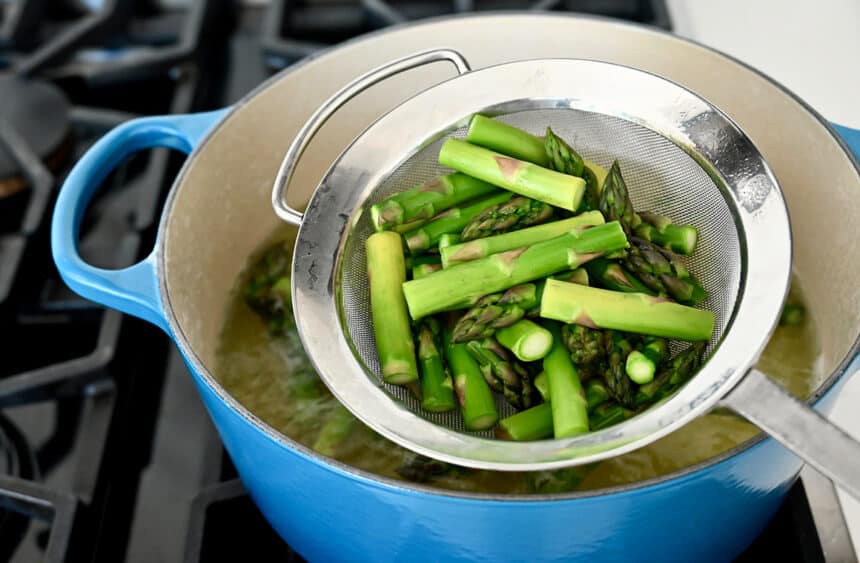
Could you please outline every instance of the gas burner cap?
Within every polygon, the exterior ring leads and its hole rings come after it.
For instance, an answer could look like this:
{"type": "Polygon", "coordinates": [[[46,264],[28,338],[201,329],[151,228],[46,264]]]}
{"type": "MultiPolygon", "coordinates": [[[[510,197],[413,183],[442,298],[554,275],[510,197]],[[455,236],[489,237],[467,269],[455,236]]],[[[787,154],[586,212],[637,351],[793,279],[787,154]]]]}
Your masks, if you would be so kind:
{"type": "MultiPolygon", "coordinates": [[[[65,94],[51,83],[42,80],[25,78],[6,73],[0,73],[0,119],[6,120],[18,133],[35,153],[45,160],[57,150],[69,132],[69,116],[70,104],[65,94]]],[[[0,140],[0,182],[22,176],[19,167],[0,140]]]]}

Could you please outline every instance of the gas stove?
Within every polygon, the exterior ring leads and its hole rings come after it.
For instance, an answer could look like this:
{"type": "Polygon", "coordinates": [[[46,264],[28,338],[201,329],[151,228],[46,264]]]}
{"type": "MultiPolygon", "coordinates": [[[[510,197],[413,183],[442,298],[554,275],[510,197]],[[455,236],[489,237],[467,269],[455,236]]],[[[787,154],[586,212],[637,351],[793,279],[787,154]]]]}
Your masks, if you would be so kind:
{"type": "MultiPolygon", "coordinates": [[[[480,10],[535,9],[597,14],[672,29],[664,3],[658,0],[452,0],[415,0],[393,3],[376,0],[275,0],[266,5],[241,5],[229,0],[155,2],[122,0],[0,0],[0,330],[4,336],[0,383],[0,561],[301,561],[270,528],[248,498],[208,419],[180,357],[163,333],[145,322],[91,304],[68,291],[53,268],[48,241],[49,218],[57,190],[69,168],[98,137],[117,124],[140,115],[204,111],[230,105],[274,73],[319,50],[361,34],[415,19],[480,10]]],[[[159,148],[134,155],[109,175],[85,218],[80,238],[81,255],[93,265],[114,269],[135,263],[152,247],[160,208],[184,157],[159,148]]],[[[854,552],[831,484],[810,471],[800,480],[772,524],[739,560],[754,561],[770,555],[798,561],[854,561],[854,552]]]]}

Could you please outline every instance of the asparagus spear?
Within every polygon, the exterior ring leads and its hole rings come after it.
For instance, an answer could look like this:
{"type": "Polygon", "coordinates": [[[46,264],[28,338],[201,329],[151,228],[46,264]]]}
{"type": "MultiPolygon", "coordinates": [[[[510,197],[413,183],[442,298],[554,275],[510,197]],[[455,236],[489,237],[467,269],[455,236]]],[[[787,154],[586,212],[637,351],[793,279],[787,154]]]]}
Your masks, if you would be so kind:
{"type": "Polygon", "coordinates": [[[623,407],[616,403],[608,402],[610,403],[604,403],[596,407],[589,419],[592,431],[597,431],[619,423],[634,415],[633,411],[623,407]]]}
{"type": "Polygon", "coordinates": [[[553,344],[550,353],[543,359],[543,367],[546,374],[550,390],[553,427],[555,438],[562,438],[584,433],[589,430],[586,400],[584,394],[577,370],[571,361],[562,341],[559,327],[552,323],[551,330],[553,338],[553,344]]]}
{"type": "MultiPolygon", "coordinates": [[[[675,339],[694,341],[709,339],[713,331],[715,319],[713,312],[685,306],[664,299],[636,293],[623,293],[577,285],[548,279],[542,296],[540,316],[568,323],[574,323],[593,328],[605,328],[675,339]]],[[[444,271],[432,276],[440,276],[444,271]]]]}
{"type": "Polygon", "coordinates": [[[438,246],[440,250],[444,248],[459,244],[461,242],[461,238],[459,234],[451,233],[447,233],[439,237],[438,246]]]}
{"type": "Polygon", "coordinates": [[[401,236],[395,232],[385,231],[370,236],[366,244],[368,276],[370,283],[371,312],[376,343],[383,379],[388,383],[405,384],[418,380],[418,373],[413,340],[410,328],[410,323],[401,287],[405,281],[405,266],[401,236]]]}
{"type": "Polygon", "coordinates": [[[617,159],[612,165],[604,181],[600,195],[599,206],[600,210],[608,220],[618,220],[626,230],[632,230],[639,224],[640,220],[634,210],[625,181],[622,176],[617,159]]]}
{"type": "Polygon", "coordinates": [[[415,228],[445,210],[475,198],[491,194],[497,189],[492,185],[464,174],[455,173],[436,177],[428,182],[392,196],[384,201],[371,206],[370,215],[373,226],[378,231],[393,229],[402,232],[415,228]]]}
{"type": "Polygon", "coordinates": [[[707,293],[702,287],[689,273],[686,268],[677,257],[649,242],[637,237],[630,237],[631,244],[626,257],[622,260],[623,266],[636,275],[641,282],[660,295],[667,295],[682,303],[695,304],[699,303],[707,297],[707,293]]]}
{"type": "Polygon", "coordinates": [[[698,228],[688,225],[676,225],[668,218],[649,212],[642,212],[638,214],[642,222],[635,229],[637,236],[661,246],[673,252],[689,255],[694,252],[698,239],[698,228]]]}
{"type": "Polygon", "coordinates": [[[584,163],[582,157],[574,150],[562,139],[555,134],[550,127],[547,127],[544,142],[545,151],[549,161],[549,168],[567,174],[575,176],[582,177],[584,169],[584,163]]]}
{"type": "Polygon", "coordinates": [[[533,379],[533,384],[545,402],[549,402],[550,398],[549,386],[546,374],[543,370],[533,379]]]}
{"type": "Polygon", "coordinates": [[[562,327],[561,335],[564,343],[570,353],[571,360],[578,366],[587,366],[602,361],[606,354],[604,342],[604,337],[601,331],[584,326],[575,324],[567,324],[562,327]]]}
{"type": "Polygon", "coordinates": [[[479,340],[474,340],[467,343],[466,347],[478,363],[483,374],[491,388],[502,393],[507,401],[518,409],[528,408],[532,406],[534,399],[528,373],[524,368],[511,358],[507,351],[495,340],[490,338],[479,340]]]}
{"type": "Polygon", "coordinates": [[[482,146],[518,159],[534,163],[546,167],[550,165],[543,141],[537,137],[517,128],[484,116],[477,114],[472,117],[466,139],[471,143],[482,146]]]}
{"type": "Polygon", "coordinates": [[[526,227],[543,223],[553,217],[553,207],[546,203],[520,196],[517,196],[506,202],[485,209],[465,227],[459,238],[464,242],[509,232],[526,227]]]}
{"type": "Polygon", "coordinates": [[[588,263],[585,267],[589,274],[598,284],[607,289],[631,293],[645,293],[651,295],[655,295],[658,293],[641,283],[637,278],[618,263],[605,258],[599,258],[588,263]]]}
{"type": "Polygon", "coordinates": [[[446,370],[439,352],[440,330],[438,322],[431,317],[421,322],[418,335],[418,359],[419,357],[422,408],[431,412],[443,412],[451,410],[456,407],[453,390],[453,383],[450,375],[446,370]]]}
{"type": "Polygon", "coordinates": [[[272,334],[283,334],[288,331],[295,328],[291,299],[291,284],[290,277],[291,257],[290,248],[285,244],[280,242],[267,249],[251,268],[243,290],[244,299],[247,305],[267,322],[269,330],[272,334]]]}
{"type": "Polygon", "coordinates": [[[526,161],[513,158],[458,139],[450,138],[441,146],[438,159],[440,164],[480,179],[515,193],[574,212],[579,206],[585,190],[585,180],[557,172],[526,161]]]}
{"type": "Polygon", "coordinates": [[[412,279],[419,279],[425,277],[442,269],[442,265],[440,264],[424,263],[426,264],[419,264],[413,267],[412,274],[412,279]]]}
{"type": "Polygon", "coordinates": [[[448,365],[453,375],[454,387],[460,405],[465,427],[474,431],[485,430],[493,426],[499,420],[494,396],[477,363],[471,355],[464,344],[456,344],[451,341],[450,330],[444,330],[445,344],[445,354],[448,365]]]}
{"type": "Polygon", "coordinates": [[[662,338],[649,337],[646,341],[644,347],[640,350],[634,350],[628,355],[625,369],[628,376],[634,383],[642,385],[650,382],[653,380],[657,367],[666,355],[668,350],[668,342],[662,338]]]}
{"type": "Polygon", "coordinates": [[[442,235],[450,233],[458,233],[475,217],[486,208],[510,200],[514,195],[508,192],[503,192],[486,197],[462,207],[450,208],[436,216],[420,227],[403,235],[411,252],[418,253],[429,249],[437,244],[442,235]]]}
{"type": "Polygon", "coordinates": [[[666,364],[652,382],[640,386],[635,399],[635,405],[639,407],[655,403],[670,395],[691,377],[701,364],[702,356],[706,342],[697,342],[678,354],[666,364]]]}
{"type": "Polygon", "coordinates": [[[516,357],[523,361],[535,361],[543,358],[549,353],[553,343],[553,336],[548,330],[527,319],[522,319],[510,326],[497,329],[495,335],[499,343],[513,352],[516,357]]]}
{"type": "Polygon", "coordinates": [[[471,301],[476,302],[481,296],[505,290],[516,285],[544,277],[569,268],[576,268],[604,253],[626,248],[626,238],[619,224],[615,222],[586,229],[581,232],[569,232],[553,239],[462,264],[456,267],[448,268],[421,279],[407,282],[402,286],[413,320],[471,301]]]}
{"type": "MultiPolygon", "coordinates": [[[[464,229],[464,235],[460,244],[440,248],[440,256],[444,267],[463,262],[469,261],[551,239],[573,230],[581,230],[605,223],[601,212],[593,211],[584,213],[574,217],[527,228],[476,240],[466,235],[468,228],[464,229]]],[[[525,198],[515,198],[505,205],[511,204],[516,200],[525,198]]]]}
{"type": "Polygon", "coordinates": [[[497,438],[519,441],[527,441],[543,439],[553,436],[553,427],[552,408],[549,403],[544,403],[500,420],[495,432],[497,438]]]}
{"type": "Polygon", "coordinates": [[[335,404],[313,445],[313,449],[319,453],[332,458],[336,453],[338,448],[351,433],[357,425],[357,420],[346,408],[339,404],[335,404]]]}
{"type": "Polygon", "coordinates": [[[585,391],[587,407],[590,414],[595,408],[608,400],[610,395],[608,390],[602,381],[595,379],[591,379],[586,386],[585,391]]]}
{"type": "Polygon", "coordinates": [[[635,390],[625,371],[626,360],[632,349],[632,344],[625,334],[615,331],[610,331],[606,333],[607,364],[603,374],[603,379],[610,397],[625,407],[632,407],[634,403],[635,390]]]}
{"type": "Polygon", "coordinates": [[[607,176],[607,171],[590,163],[584,166],[582,176],[586,183],[586,187],[582,205],[583,209],[588,210],[599,210],[600,195],[603,179],[607,176]],[[599,177],[594,169],[595,167],[600,169],[602,173],[599,177]]]}

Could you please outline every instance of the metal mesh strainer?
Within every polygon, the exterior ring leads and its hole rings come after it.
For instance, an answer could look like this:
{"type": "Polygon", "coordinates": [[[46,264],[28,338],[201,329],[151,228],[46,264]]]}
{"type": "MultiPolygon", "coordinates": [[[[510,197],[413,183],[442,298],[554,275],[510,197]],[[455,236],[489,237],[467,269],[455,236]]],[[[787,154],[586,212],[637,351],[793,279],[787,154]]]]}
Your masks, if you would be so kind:
{"type": "MultiPolygon", "coordinates": [[[[405,58],[360,77],[330,99],[307,123],[286,155],[273,190],[273,205],[281,218],[300,225],[292,271],[294,307],[302,340],[322,379],[342,403],[373,429],[413,451],[462,465],[507,470],[550,468],[589,462],[637,448],[671,431],[716,404],[747,372],[763,348],[777,320],[788,285],[790,269],[790,232],[785,206],[775,180],[755,147],[725,115],[692,93],[661,78],[629,68],[594,61],[548,60],[515,62],[471,72],[460,55],[447,49],[405,58]],[[549,125],[590,159],[605,166],[619,159],[637,209],[652,210],[700,228],[700,246],[688,265],[712,295],[705,306],[717,312],[717,328],[708,362],[693,380],[664,403],[612,428],[576,437],[527,443],[506,442],[463,431],[459,414],[429,414],[402,388],[381,383],[370,318],[364,244],[371,230],[366,210],[373,203],[432,177],[442,170],[436,162],[440,143],[449,136],[462,136],[470,115],[485,112],[537,134],[549,125]],[[375,122],[344,151],[325,176],[303,215],[286,205],[284,196],[293,168],[313,133],[346,100],[387,76],[437,60],[453,61],[461,75],[421,92],[375,122]]],[[[500,401],[501,415],[511,413],[500,401]]]]}

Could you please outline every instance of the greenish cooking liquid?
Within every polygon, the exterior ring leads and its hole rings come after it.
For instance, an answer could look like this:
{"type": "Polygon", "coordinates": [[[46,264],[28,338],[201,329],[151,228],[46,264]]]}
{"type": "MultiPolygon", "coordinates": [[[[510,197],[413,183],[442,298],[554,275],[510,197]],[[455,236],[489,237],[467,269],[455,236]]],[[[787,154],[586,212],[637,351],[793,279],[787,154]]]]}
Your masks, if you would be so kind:
{"type": "MultiPolygon", "coordinates": [[[[244,279],[237,282],[222,333],[217,360],[216,377],[237,400],[269,425],[306,446],[313,448],[325,423],[340,406],[315,375],[303,353],[297,336],[273,337],[262,320],[245,303],[240,292],[244,279]]],[[[594,489],[631,483],[668,474],[718,455],[755,436],[759,432],[756,427],[733,415],[711,413],[698,419],[647,447],[588,467],[528,473],[510,473],[454,468],[423,479],[427,485],[453,490],[492,493],[553,493],[594,489]]],[[[823,379],[814,369],[818,346],[811,316],[807,315],[803,324],[778,327],[758,366],[800,397],[807,397],[823,379]]],[[[329,453],[338,460],[366,471],[404,481],[415,455],[378,435],[357,421],[343,428],[349,433],[346,439],[333,441],[336,445],[329,453]]],[[[793,284],[791,300],[802,301],[797,285],[793,284]]]]}

